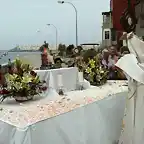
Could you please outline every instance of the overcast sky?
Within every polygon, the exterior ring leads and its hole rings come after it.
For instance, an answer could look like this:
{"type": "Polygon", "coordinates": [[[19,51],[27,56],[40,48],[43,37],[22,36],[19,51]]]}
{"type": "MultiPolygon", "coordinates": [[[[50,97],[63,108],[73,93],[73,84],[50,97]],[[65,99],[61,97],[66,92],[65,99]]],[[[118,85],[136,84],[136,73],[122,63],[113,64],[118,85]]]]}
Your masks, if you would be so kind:
{"type": "MultiPolygon", "coordinates": [[[[51,44],[55,44],[55,29],[51,26],[46,26],[47,23],[52,23],[57,27],[58,31],[58,42],[61,43],[71,44],[75,44],[75,14],[74,10],[72,6],[68,4],[58,4],[56,0],[1,0],[0,11],[0,49],[11,49],[17,44],[23,45],[24,44],[28,45],[29,44],[42,44],[44,40],[48,41],[51,44]],[[40,30],[42,32],[37,33],[36,30],[40,30]]],[[[109,0],[68,0],[75,5],[78,11],[78,28],[79,44],[84,43],[90,43],[99,42],[101,39],[101,32],[102,18],[101,11],[109,11],[109,0]]]]}

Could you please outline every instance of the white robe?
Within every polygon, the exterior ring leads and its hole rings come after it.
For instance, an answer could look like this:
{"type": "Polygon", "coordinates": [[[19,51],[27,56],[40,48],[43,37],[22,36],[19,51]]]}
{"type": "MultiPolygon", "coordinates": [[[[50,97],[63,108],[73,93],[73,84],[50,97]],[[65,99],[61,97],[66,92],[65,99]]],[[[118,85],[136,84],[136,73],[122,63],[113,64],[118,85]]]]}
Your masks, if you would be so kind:
{"type": "Polygon", "coordinates": [[[128,83],[129,91],[126,104],[126,112],[123,120],[124,122],[124,127],[121,136],[119,140],[119,144],[144,144],[144,70],[139,63],[140,62],[144,62],[144,42],[143,42],[137,38],[139,37],[134,36],[131,40],[128,40],[129,45],[128,46],[132,54],[130,54],[121,58],[116,65],[117,66],[119,67],[130,76],[129,82],[128,83]],[[136,60],[136,56],[138,60],[137,62],[136,60]],[[135,59],[134,57],[135,54],[135,59]]]}

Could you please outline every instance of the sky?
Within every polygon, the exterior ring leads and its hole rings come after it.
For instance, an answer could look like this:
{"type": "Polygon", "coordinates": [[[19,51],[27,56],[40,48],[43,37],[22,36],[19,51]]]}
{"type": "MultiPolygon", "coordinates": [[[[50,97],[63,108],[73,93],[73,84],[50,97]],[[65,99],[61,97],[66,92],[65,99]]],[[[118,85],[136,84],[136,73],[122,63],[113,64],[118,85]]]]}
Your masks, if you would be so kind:
{"type": "MultiPolygon", "coordinates": [[[[62,4],[57,3],[57,0],[1,0],[0,11],[0,50],[10,49],[18,45],[42,44],[45,39],[50,45],[54,45],[56,40],[56,33],[54,27],[45,25],[49,23],[53,24],[57,27],[58,31],[58,43],[71,44],[75,44],[75,12],[72,6],[66,3],[62,4]],[[39,30],[41,32],[36,32],[39,30]]],[[[73,3],[77,9],[78,13],[78,44],[87,43],[95,43],[101,41],[101,35],[102,17],[101,13],[104,11],[109,11],[110,0],[68,0],[73,3]]]]}

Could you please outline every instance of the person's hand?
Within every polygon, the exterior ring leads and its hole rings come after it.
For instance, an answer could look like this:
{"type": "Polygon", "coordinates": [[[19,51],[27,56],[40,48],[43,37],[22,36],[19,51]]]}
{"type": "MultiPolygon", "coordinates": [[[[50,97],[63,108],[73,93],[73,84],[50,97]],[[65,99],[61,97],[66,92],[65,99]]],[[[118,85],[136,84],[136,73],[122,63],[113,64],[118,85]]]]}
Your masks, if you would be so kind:
{"type": "Polygon", "coordinates": [[[121,40],[125,40],[133,38],[133,35],[135,34],[131,33],[128,35],[126,31],[125,34],[124,32],[120,39],[121,40]],[[128,36],[128,37],[127,38],[127,36],[128,36]]]}
{"type": "Polygon", "coordinates": [[[124,32],[122,36],[121,35],[120,40],[126,40],[127,38],[127,32],[124,32]]]}
{"type": "Polygon", "coordinates": [[[129,33],[128,39],[134,38],[133,37],[133,33],[131,33],[130,35],[129,33]]]}
{"type": "Polygon", "coordinates": [[[116,66],[113,65],[112,68],[112,70],[117,70],[116,66]]]}

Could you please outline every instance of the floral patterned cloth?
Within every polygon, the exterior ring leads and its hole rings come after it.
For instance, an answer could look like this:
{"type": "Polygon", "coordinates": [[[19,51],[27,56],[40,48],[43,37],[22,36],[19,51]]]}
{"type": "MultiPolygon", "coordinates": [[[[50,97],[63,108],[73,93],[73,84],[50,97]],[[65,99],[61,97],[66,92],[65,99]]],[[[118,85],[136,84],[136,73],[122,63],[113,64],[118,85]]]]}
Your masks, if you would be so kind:
{"type": "Polygon", "coordinates": [[[96,102],[96,101],[104,99],[105,97],[114,95],[121,92],[127,91],[127,87],[123,86],[127,82],[123,81],[112,81],[100,87],[94,87],[86,90],[80,91],[76,91],[68,92],[66,97],[54,96],[54,93],[49,93],[50,96],[48,96],[39,100],[30,102],[29,103],[19,104],[13,102],[15,102],[14,100],[6,101],[0,106],[0,120],[20,128],[26,127],[40,121],[69,112],[77,108],[88,105],[88,104],[96,102]]]}

